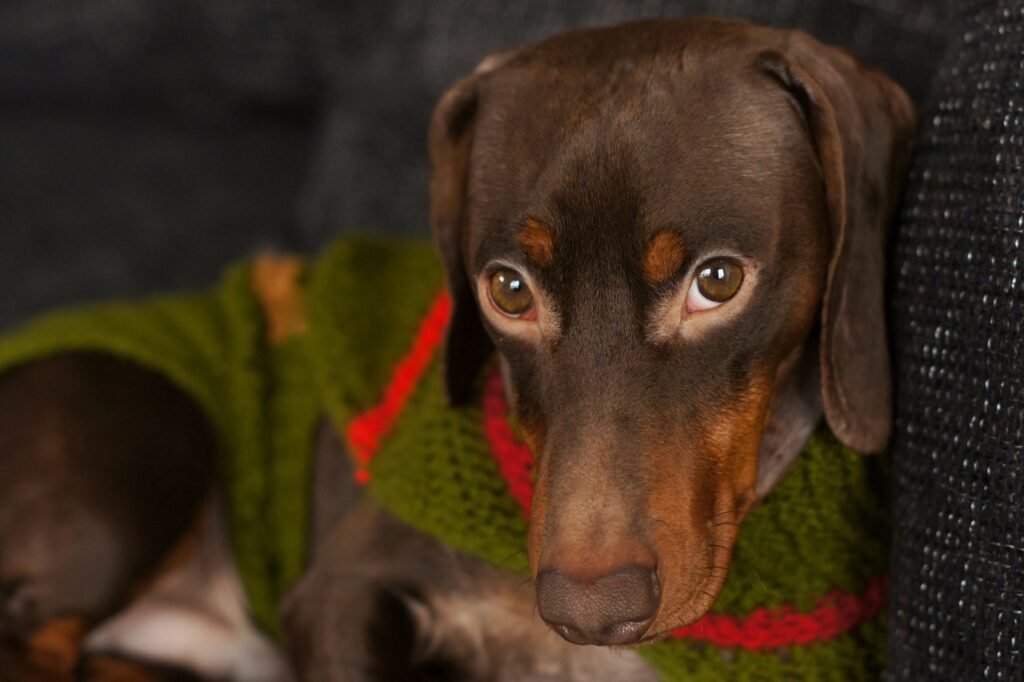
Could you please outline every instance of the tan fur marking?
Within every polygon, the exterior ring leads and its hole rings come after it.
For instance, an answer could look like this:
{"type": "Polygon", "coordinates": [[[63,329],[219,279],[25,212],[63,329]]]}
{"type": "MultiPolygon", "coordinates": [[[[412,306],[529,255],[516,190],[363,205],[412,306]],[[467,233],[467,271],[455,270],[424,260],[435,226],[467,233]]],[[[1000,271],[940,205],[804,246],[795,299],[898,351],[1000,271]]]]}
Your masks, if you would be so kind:
{"type": "Polygon", "coordinates": [[[553,261],[553,239],[549,228],[538,220],[534,218],[528,218],[518,234],[518,240],[521,247],[529,258],[540,267],[549,267],[553,261]]]}
{"type": "Polygon", "coordinates": [[[69,616],[56,619],[45,624],[32,635],[27,644],[28,658],[31,664],[41,669],[62,673],[71,673],[79,660],[82,642],[88,628],[83,619],[69,616]]]}
{"type": "Polygon", "coordinates": [[[732,471],[730,475],[738,521],[743,519],[749,511],[755,498],[759,446],[768,422],[771,384],[767,379],[756,377],[742,396],[738,396],[733,407],[721,410],[707,430],[703,439],[705,449],[709,452],[716,452],[723,456],[723,466],[732,471]]]}
{"type": "Polygon", "coordinates": [[[642,265],[644,276],[648,283],[652,285],[661,284],[670,278],[682,265],[685,254],[684,246],[681,238],[675,231],[665,229],[655,234],[649,241],[642,265]]]}
{"type": "Polygon", "coordinates": [[[268,341],[274,345],[280,344],[289,338],[304,333],[308,328],[306,314],[305,297],[301,279],[304,269],[304,260],[298,257],[273,254],[267,254],[256,258],[252,265],[251,272],[252,287],[263,308],[266,320],[268,341]]]}
{"type": "Polygon", "coordinates": [[[723,586],[740,523],[751,508],[756,481],[758,448],[765,423],[771,384],[760,376],[754,376],[746,389],[732,399],[728,408],[719,408],[690,431],[671,437],[676,442],[693,441],[697,446],[690,454],[690,466],[681,466],[677,452],[670,448],[652,448],[649,466],[654,483],[648,501],[648,517],[663,520],[654,530],[659,559],[659,576],[662,581],[662,606],[648,633],[660,633],[701,617],[713,604],[723,586]]]}

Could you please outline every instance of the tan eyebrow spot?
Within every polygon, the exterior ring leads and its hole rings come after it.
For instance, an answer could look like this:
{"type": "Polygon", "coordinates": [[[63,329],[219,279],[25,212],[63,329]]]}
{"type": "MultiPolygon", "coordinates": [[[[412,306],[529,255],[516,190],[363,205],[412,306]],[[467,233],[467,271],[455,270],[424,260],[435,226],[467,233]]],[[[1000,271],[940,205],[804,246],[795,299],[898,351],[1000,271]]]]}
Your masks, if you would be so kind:
{"type": "Polygon", "coordinates": [[[682,238],[674,231],[667,229],[656,233],[649,241],[642,265],[644,275],[649,284],[654,285],[662,283],[668,279],[681,267],[685,254],[682,238]]]}
{"type": "Polygon", "coordinates": [[[519,232],[518,237],[519,244],[528,257],[540,267],[549,267],[553,261],[553,238],[548,227],[535,218],[528,218],[519,232]]]}

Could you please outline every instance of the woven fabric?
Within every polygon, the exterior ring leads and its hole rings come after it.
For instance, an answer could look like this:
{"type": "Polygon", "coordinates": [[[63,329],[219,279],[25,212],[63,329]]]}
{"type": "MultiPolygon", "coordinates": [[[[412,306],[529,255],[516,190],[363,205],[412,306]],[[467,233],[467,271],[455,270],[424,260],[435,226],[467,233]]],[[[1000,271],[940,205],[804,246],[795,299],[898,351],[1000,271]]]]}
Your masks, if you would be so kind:
{"type": "Polygon", "coordinates": [[[894,300],[892,314],[898,384],[896,396],[897,434],[894,451],[896,489],[889,678],[895,680],[1019,680],[1024,678],[1024,312],[1024,3],[1019,0],[966,1],[959,4],[958,35],[941,68],[934,97],[923,117],[923,128],[896,243],[894,300]]]}

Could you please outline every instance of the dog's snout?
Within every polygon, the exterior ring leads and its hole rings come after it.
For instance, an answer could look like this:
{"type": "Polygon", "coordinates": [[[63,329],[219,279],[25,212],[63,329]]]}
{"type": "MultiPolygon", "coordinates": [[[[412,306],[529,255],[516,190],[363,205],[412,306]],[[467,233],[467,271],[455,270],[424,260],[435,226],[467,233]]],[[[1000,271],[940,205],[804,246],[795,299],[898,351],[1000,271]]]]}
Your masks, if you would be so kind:
{"type": "Polygon", "coordinates": [[[538,606],[541,617],[568,641],[578,644],[618,645],[639,642],[656,614],[660,601],[660,587],[656,571],[648,567],[629,565],[593,579],[584,579],[556,569],[542,570],[536,581],[538,606]]]}

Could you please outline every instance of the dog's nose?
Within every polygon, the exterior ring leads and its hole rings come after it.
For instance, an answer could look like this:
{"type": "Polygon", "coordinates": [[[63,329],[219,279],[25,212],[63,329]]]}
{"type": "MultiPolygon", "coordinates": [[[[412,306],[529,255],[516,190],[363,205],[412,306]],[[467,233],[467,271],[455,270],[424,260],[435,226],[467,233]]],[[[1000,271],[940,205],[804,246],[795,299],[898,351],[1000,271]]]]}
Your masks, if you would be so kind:
{"type": "Polygon", "coordinates": [[[638,642],[655,616],[660,600],[660,589],[656,571],[646,567],[630,565],[593,579],[581,579],[556,569],[543,570],[538,575],[536,583],[538,608],[542,618],[566,640],[578,644],[620,645],[638,642]]]}

